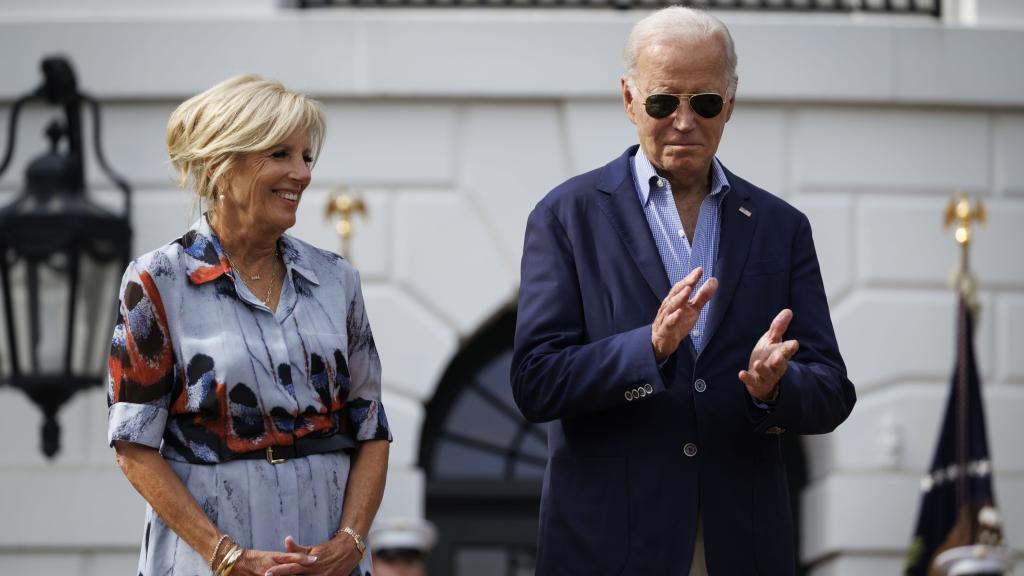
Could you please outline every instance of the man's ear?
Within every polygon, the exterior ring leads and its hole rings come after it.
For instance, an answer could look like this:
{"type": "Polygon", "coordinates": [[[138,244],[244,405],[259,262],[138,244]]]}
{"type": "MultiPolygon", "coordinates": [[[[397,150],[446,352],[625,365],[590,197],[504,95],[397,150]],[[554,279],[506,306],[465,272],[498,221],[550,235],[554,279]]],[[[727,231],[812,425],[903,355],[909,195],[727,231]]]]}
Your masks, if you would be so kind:
{"type": "Polygon", "coordinates": [[[633,104],[634,104],[634,97],[630,89],[629,80],[625,75],[620,80],[624,108],[630,120],[634,125],[637,124],[637,119],[633,104]]]}
{"type": "Polygon", "coordinates": [[[735,101],[735,94],[725,103],[725,123],[729,122],[734,109],[735,101]]]}

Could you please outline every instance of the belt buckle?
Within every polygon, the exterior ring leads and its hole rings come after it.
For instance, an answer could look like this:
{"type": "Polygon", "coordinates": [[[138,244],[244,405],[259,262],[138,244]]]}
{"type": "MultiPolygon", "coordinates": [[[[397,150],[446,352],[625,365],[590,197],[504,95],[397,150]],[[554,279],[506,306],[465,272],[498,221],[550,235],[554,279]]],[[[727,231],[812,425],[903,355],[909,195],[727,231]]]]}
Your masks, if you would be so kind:
{"type": "Polygon", "coordinates": [[[275,459],[273,453],[273,446],[268,446],[266,449],[266,459],[270,464],[275,465],[283,463],[287,461],[287,458],[281,458],[275,459]]]}

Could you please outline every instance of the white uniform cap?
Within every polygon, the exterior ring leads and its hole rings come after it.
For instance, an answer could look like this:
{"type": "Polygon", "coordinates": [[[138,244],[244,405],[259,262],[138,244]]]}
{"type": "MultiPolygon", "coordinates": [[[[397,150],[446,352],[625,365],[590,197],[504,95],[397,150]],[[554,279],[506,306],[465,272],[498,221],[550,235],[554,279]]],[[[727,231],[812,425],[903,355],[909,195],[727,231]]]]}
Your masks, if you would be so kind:
{"type": "Polygon", "coordinates": [[[391,549],[410,549],[417,550],[425,554],[429,553],[436,543],[438,537],[436,528],[428,520],[416,518],[382,518],[376,520],[368,535],[369,546],[376,551],[391,549]]]}
{"type": "Polygon", "coordinates": [[[1012,551],[1005,547],[994,547],[983,545],[966,545],[946,550],[934,560],[935,567],[939,569],[941,574],[945,574],[949,576],[967,576],[981,574],[1009,574],[1014,560],[1012,551]]]}

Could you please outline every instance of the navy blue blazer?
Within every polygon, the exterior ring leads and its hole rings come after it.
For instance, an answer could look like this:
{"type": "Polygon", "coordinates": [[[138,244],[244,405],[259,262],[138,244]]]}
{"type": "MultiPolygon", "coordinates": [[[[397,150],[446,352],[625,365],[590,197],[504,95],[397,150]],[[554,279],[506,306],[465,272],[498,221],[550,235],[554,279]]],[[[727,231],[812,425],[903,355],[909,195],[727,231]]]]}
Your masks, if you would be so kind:
{"type": "Polygon", "coordinates": [[[686,576],[691,562],[699,509],[703,516],[706,558],[711,575],[785,575],[795,573],[793,531],[779,433],[814,434],[830,432],[849,415],[856,397],[837,346],[807,217],[784,201],[726,171],[731,190],[723,200],[719,256],[715,268],[720,285],[711,305],[703,352],[697,355],[688,336],[669,361],[659,368],[651,344],[651,323],[670,286],[638,198],[629,164],[636,145],[604,167],[567,180],[542,199],[529,216],[523,253],[517,326],[511,376],[514,397],[525,418],[533,422],[549,422],[549,458],[541,500],[537,572],[538,576],[603,575],[686,576]],[[795,314],[785,337],[801,344],[781,383],[778,401],[770,411],[757,408],[738,377],[756,343],[777,313],[788,306],[795,314]],[[683,452],[688,442],[698,449],[691,457],[683,452]]]}

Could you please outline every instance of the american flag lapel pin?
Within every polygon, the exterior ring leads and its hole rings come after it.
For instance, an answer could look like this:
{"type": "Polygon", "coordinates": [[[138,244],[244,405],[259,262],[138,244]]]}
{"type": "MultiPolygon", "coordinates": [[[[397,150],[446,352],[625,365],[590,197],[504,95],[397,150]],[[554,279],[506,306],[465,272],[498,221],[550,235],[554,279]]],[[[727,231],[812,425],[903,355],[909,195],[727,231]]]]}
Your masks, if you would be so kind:
{"type": "Polygon", "coordinates": [[[739,212],[750,219],[752,212],[744,206],[740,206],[742,207],[739,207],[739,212]]]}

